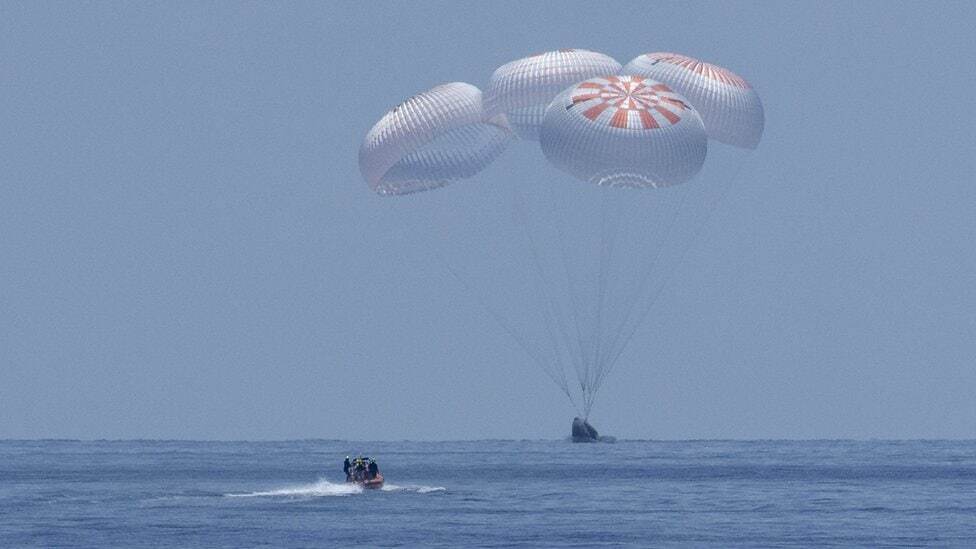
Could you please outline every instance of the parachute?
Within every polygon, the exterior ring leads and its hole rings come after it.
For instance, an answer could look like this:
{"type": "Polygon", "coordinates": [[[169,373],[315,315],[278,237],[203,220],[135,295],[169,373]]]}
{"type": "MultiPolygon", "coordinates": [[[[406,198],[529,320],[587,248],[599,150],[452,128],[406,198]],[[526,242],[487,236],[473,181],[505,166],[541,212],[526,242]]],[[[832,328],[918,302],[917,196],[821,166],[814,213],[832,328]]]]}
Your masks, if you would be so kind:
{"type": "MultiPolygon", "coordinates": [[[[367,133],[360,149],[360,170],[371,189],[381,195],[398,196],[442,187],[456,180],[473,177],[493,162],[518,137],[539,149],[554,171],[543,179],[501,181],[424,195],[433,212],[457,214],[460,224],[491,213],[486,203],[511,190],[514,214],[489,223],[499,249],[507,245],[524,259],[504,261],[505,254],[464,252],[492,262],[481,282],[445,259],[445,266],[548,376],[556,383],[585,421],[600,390],[713,209],[730,187],[736,171],[720,166],[710,172],[705,161],[712,141],[752,150],[758,145],[765,124],[759,96],[744,79],[721,67],[676,54],[645,54],[623,66],[607,55],[587,50],[568,49],[542,53],[507,63],[493,72],[484,93],[468,83],[443,84],[411,98],[389,112],[367,133]],[[530,286],[523,299],[510,296],[501,302],[524,306],[522,312],[503,311],[496,296],[512,290],[499,280],[502,267],[520,269],[513,278],[530,286]]],[[[450,237],[462,238],[463,229],[454,225],[450,237]]],[[[410,207],[422,211],[422,203],[411,201],[410,207]]],[[[432,227],[446,227],[446,223],[424,223],[432,227]]]]}
{"type": "Polygon", "coordinates": [[[503,151],[510,141],[511,132],[502,119],[488,120],[482,107],[482,92],[476,87],[468,83],[455,82],[440,85],[410,98],[391,110],[377,122],[367,134],[360,148],[359,161],[361,172],[372,190],[382,195],[398,195],[409,194],[443,186],[453,181],[471,177],[486,167],[503,151]]]}
{"type": "Polygon", "coordinates": [[[657,187],[685,182],[697,173],[703,165],[707,149],[707,140],[702,120],[686,100],[661,83],[635,76],[608,76],[586,80],[567,89],[557,96],[547,108],[540,137],[541,150],[551,162],[576,177],[602,185],[657,187]]]}
{"type": "Polygon", "coordinates": [[[568,87],[589,78],[616,74],[621,68],[620,63],[605,54],[581,49],[562,49],[537,54],[507,63],[496,69],[490,78],[485,94],[486,111],[491,115],[504,114],[516,133],[523,139],[538,140],[538,134],[546,109],[554,97],[568,87]]]}
{"type": "Polygon", "coordinates": [[[746,80],[725,68],[679,54],[664,52],[641,54],[624,67],[623,72],[657,80],[665,83],[684,96],[698,109],[704,122],[709,138],[741,148],[755,149],[760,141],[764,126],[764,111],[758,95],[746,80]]]}

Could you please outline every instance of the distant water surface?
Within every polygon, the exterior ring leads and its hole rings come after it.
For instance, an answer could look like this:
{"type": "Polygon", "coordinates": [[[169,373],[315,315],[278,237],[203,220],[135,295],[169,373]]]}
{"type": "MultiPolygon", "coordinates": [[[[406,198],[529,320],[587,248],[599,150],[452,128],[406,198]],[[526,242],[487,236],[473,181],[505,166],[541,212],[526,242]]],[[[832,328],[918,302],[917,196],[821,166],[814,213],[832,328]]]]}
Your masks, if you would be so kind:
{"type": "Polygon", "coordinates": [[[390,442],[297,441],[266,442],[96,441],[0,441],[0,546],[88,547],[397,546],[504,546],[514,544],[557,546],[637,545],[732,546],[976,546],[976,441],[690,441],[686,442],[622,441],[615,444],[574,445],[563,441],[390,442]],[[340,482],[342,457],[362,451],[376,457],[389,483],[383,491],[363,491],[340,482]]]}

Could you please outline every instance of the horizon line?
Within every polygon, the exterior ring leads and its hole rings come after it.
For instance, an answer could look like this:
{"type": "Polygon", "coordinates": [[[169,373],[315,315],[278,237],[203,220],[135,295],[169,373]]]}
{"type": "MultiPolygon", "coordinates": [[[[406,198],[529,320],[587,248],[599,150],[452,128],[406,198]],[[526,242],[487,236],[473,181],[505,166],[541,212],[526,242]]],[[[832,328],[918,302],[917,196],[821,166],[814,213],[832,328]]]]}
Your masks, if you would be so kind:
{"type": "MultiPolygon", "coordinates": [[[[571,437],[551,438],[492,438],[470,439],[381,439],[369,440],[318,438],[319,437],[284,439],[229,439],[218,438],[212,439],[192,438],[88,438],[54,437],[40,437],[38,438],[0,438],[0,443],[11,442],[171,442],[198,443],[282,443],[305,442],[332,443],[444,443],[495,442],[568,442],[571,437]]],[[[642,442],[669,443],[714,442],[976,442],[976,438],[884,438],[880,437],[860,438],[839,438],[706,438],[666,439],[618,438],[612,442],[603,442],[603,444],[612,444],[642,442]]]]}

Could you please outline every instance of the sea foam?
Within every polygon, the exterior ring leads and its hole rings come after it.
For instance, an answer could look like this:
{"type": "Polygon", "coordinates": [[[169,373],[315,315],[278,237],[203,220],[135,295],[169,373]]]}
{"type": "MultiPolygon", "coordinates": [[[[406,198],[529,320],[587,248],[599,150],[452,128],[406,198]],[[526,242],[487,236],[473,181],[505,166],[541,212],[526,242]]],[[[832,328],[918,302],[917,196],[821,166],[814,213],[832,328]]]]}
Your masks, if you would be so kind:
{"type": "Polygon", "coordinates": [[[362,487],[358,485],[349,483],[333,483],[325,479],[319,479],[317,482],[309,484],[291,486],[270,490],[245,493],[236,493],[224,494],[228,497],[314,497],[337,496],[344,496],[357,494],[363,491],[362,487]]]}
{"type": "MultiPolygon", "coordinates": [[[[363,486],[350,483],[334,483],[323,478],[314,483],[301,485],[289,486],[271,490],[242,493],[233,493],[225,494],[226,497],[286,497],[301,498],[312,497],[345,496],[359,494],[364,492],[363,486]]],[[[446,491],[446,488],[439,486],[409,485],[399,485],[386,483],[381,488],[381,492],[410,492],[423,494],[446,491]]]]}

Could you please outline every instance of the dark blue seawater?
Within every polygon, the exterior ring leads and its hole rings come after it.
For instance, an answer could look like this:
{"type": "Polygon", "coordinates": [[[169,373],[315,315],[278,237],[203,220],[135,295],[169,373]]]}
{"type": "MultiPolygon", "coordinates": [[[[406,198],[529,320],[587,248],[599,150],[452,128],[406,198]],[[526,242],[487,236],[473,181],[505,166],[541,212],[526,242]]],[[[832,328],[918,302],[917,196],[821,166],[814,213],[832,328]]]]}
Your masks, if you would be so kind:
{"type": "Polygon", "coordinates": [[[333,441],[238,442],[96,441],[0,441],[0,546],[240,547],[245,546],[505,546],[515,544],[556,546],[634,545],[733,546],[976,546],[976,441],[869,441],[696,441],[684,442],[624,441],[613,444],[575,445],[561,441],[404,442],[357,443],[333,441]],[[357,451],[376,456],[389,483],[383,491],[363,491],[339,483],[341,458],[357,451]]]}

